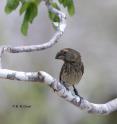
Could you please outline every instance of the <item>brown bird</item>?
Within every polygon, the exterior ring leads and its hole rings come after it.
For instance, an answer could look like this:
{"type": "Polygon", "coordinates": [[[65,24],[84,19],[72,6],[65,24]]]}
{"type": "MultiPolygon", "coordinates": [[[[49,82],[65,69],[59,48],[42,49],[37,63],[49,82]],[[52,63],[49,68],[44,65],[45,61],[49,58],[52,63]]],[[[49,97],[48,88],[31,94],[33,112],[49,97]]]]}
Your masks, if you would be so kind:
{"type": "Polygon", "coordinates": [[[83,64],[81,60],[81,56],[79,52],[73,49],[69,48],[65,48],[61,50],[57,53],[55,58],[58,59],[60,59],[64,61],[64,63],[62,67],[60,72],[60,76],[59,79],[61,83],[65,86],[67,90],[69,90],[69,86],[73,86],[74,91],[75,95],[78,95],[79,97],[78,92],[75,87],[74,85],[79,83],[84,72],[84,68],[83,64]]]}

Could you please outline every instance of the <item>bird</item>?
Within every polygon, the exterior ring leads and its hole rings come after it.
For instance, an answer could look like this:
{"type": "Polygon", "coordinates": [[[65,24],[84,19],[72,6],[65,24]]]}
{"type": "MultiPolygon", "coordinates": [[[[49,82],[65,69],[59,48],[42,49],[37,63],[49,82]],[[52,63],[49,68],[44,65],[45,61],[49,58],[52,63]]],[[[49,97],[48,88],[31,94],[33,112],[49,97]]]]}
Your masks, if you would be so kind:
{"type": "Polygon", "coordinates": [[[73,87],[73,92],[74,90],[75,95],[79,96],[77,89],[76,90],[75,85],[79,83],[83,75],[84,71],[84,66],[82,61],[81,58],[80,52],[77,51],[73,49],[69,48],[65,48],[61,50],[56,54],[55,59],[58,59],[63,60],[64,64],[63,64],[60,72],[59,79],[60,83],[64,85],[67,90],[69,90],[70,85],[71,86],[73,87]]]}

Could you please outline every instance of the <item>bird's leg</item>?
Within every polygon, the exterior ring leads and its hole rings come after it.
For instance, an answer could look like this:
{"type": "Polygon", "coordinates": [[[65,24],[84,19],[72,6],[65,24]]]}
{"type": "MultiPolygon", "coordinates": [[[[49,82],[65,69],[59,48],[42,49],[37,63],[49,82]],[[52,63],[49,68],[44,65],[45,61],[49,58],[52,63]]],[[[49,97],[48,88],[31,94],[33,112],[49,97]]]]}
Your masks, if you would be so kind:
{"type": "Polygon", "coordinates": [[[84,98],[79,95],[77,90],[73,84],[73,88],[75,95],[76,95],[80,97],[80,102],[81,104],[81,100],[84,98]]]}
{"type": "Polygon", "coordinates": [[[74,85],[73,84],[73,88],[75,95],[79,96],[78,92],[74,85]]]}

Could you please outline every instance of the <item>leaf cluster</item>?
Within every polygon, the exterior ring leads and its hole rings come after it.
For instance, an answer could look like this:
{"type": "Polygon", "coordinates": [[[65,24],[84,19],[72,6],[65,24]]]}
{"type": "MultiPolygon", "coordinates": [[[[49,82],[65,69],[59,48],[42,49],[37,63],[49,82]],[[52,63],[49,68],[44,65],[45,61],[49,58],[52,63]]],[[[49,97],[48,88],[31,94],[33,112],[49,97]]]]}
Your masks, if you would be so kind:
{"type": "MultiPolygon", "coordinates": [[[[21,27],[21,32],[25,35],[27,35],[28,30],[29,26],[29,24],[31,24],[35,18],[36,16],[37,18],[38,12],[38,11],[40,4],[43,1],[41,0],[7,0],[7,2],[5,7],[5,11],[8,15],[9,14],[14,11],[19,7],[19,11],[20,15],[24,15],[23,21],[21,27]]],[[[58,9],[56,10],[61,10],[61,6],[59,5],[63,5],[64,8],[67,8],[68,12],[70,16],[74,15],[75,11],[74,7],[74,3],[73,0],[59,0],[55,2],[51,1],[53,0],[48,0],[48,1],[51,5],[52,7],[58,9]]],[[[49,10],[48,9],[48,14],[51,21],[54,22],[60,22],[60,18],[57,16],[59,15],[57,15],[49,10]]]]}

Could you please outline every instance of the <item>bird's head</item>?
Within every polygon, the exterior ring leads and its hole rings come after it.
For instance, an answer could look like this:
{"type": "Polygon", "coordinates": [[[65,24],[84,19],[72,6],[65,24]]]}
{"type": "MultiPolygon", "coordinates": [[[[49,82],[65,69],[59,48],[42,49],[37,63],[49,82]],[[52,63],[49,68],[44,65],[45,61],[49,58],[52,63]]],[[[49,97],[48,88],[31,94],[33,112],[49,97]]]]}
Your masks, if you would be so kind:
{"type": "Polygon", "coordinates": [[[65,48],[61,50],[57,53],[55,58],[58,59],[60,59],[66,62],[77,62],[81,61],[81,57],[79,52],[73,49],[69,48],[65,48]]]}

